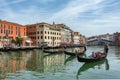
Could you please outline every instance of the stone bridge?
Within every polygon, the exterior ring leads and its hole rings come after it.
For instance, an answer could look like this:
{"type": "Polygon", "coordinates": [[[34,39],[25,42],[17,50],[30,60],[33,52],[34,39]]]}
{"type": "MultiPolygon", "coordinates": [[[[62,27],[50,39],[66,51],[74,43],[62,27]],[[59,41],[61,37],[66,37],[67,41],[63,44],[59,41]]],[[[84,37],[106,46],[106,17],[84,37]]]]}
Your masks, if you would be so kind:
{"type": "Polygon", "coordinates": [[[88,40],[87,43],[89,45],[104,45],[106,43],[112,45],[114,44],[113,41],[105,39],[91,39],[93,40],[88,40]]]}

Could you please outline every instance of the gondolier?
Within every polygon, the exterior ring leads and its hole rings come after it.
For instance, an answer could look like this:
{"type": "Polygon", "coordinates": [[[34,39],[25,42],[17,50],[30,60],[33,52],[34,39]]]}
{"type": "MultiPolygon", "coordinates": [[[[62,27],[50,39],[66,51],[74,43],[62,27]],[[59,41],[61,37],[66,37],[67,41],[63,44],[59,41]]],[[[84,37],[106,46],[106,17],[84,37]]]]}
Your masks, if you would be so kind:
{"type": "Polygon", "coordinates": [[[104,53],[108,53],[108,48],[109,50],[107,42],[104,46],[104,53]]]}

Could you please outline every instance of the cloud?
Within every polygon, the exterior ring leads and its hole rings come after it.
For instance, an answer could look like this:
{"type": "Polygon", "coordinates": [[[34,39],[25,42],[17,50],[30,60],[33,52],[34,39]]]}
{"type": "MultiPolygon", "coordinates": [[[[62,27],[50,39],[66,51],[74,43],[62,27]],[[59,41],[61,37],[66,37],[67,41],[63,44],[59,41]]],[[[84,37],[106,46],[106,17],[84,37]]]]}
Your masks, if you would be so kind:
{"type": "Polygon", "coordinates": [[[47,3],[57,1],[55,0],[38,0],[38,2],[43,3],[47,3]]]}
{"type": "Polygon", "coordinates": [[[75,31],[77,31],[87,36],[99,34],[108,32],[111,33],[118,31],[120,28],[120,16],[120,9],[119,4],[120,6],[120,1],[118,0],[80,0],[70,0],[66,2],[63,2],[64,0],[60,2],[57,1],[59,0],[36,0],[34,1],[32,0],[27,3],[24,3],[28,0],[13,0],[10,2],[9,2],[5,0],[0,0],[1,5],[0,6],[0,18],[3,19],[10,21],[16,22],[22,24],[30,24],[43,21],[50,23],[51,23],[54,21],[57,23],[64,23],[69,26],[69,27],[75,31]],[[18,4],[19,2],[19,9],[18,7],[14,7],[15,4],[18,4]],[[45,5],[40,5],[43,4],[45,5]]]}
{"type": "Polygon", "coordinates": [[[5,7],[11,5],[20,3],[25,1],[27,0],[14,0],[10,1],[2,0],[0,2],[1,3],[3,4],[0,4],[0,7],[5,7]]]}
{"type": "Polygon", "coordinates": [[[88,10],[95,10],[96,9],[96,7],[94,7],[96,5],[102,2],[103,0],[93,0],[94,1],[86,0],[86,1],[83,1],[83,2],[81,0],[72,1],[68,5],[67,4],[65,8],[64,8],[58,12],[53,15],[53,17],[51,18],[51,21],[52,19],[59,19],[59,18],[64,17],[64,18],[70,18],[82,14],[84,12],[88,11],[88,10]],[[82,3],[81,2],[82,2],[82,3]],[[81,4],[80,4],[81,3],[81,4]]]}
{"type": "Polygon", "coordinates": [[[119,8],[117,3],[119,2],[117,0],[117,2],[115,1],[113,2],[113,0],[109,1],[109,4],[107,0],[83,0],[85,1],[79,0],[75,0],[77,1],[72,1],[68,4],[61,10],[53,15],[50,19],[50,21],[54,20],[54,21],[67,23],[73,30],[78,31],[87,36],[94,35],[95,35],[95,33],[92,32],[96,32],[96,34],[101,34],[99,33],[111,32],[109,33],[117,31],[120,27],[119,24],[120,26],[120,18],[117,16],[120,16],[118,9],[119,8]],[[110,29],[115,27],[116,25],[116,29],[110,29]],[[115,4],[110,4],[111,2],[113,3],[115,4]],[[117,6],[118,8],[115,7],[117,6]],[[109,9],[110,8],[112,9],[109,9]]]}

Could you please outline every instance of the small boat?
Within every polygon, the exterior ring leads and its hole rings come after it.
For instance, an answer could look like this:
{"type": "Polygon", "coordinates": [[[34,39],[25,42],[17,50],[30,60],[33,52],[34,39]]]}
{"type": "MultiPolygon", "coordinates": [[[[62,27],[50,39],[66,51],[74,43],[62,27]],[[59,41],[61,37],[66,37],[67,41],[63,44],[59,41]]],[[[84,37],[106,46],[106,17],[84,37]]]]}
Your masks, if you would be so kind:
{"type": "Polygon", "coordinates": [[[65,51],[61,49],[62,50],[45,50],[44,48],[43,52],[46,53],[55,53],[53,54],[58,53],[63,53],[65,51]]]}
{"type": "MultiPolygon", "coordinates": [[[[107,54],[108,53],[100,53],[103,55],[100,57],[91,57],[93,56],[89,57],[82,57],[78,55],[77,56],[78,61],[81,62],[94,62],[102,60],[105,58],[106,58],[107,54]]],[[[97,54],[97,53],[96,52],[96,54],[97,54]]]]}
{"type": "Polygon", "coordinates": [[[64,53],[68,55],[75,56],[78,54],[81,55],[79,54],[84,54],[86,50],[86,47],[83,48],[85,49],[81,52],[74,52],[66,51],[65,49],[64,53]]]}

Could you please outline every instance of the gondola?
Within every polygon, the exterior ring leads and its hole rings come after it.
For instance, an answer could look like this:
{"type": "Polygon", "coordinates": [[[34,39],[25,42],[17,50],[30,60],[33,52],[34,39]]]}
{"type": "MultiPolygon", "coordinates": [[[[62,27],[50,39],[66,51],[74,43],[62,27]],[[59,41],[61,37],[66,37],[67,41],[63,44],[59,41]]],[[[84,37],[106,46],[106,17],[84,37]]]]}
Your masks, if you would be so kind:
{"type": "Polygon", "coordinates": [[[102,60],[106,58],[107,54],[108,53],[102,53],[102,56],[100,57],[91,57],[93,56],[89,57],[82,57],[78,55],[77,56],[77,60],[80,62],[94,62],[102,60]]]}
{"type": "Polygon", "coordinates": [[[81,52],[70,52],[65,50],[64,53],[68,55],[75,56],[78,54],[81,55],[79,54],[84,54],[86,50],[86,47],[83,48],[85,49],[81,52]]]}
{"type": "Polygon", "coordinates": [[[78,55],[77,56],[78,61],[81,62],[94,62],[102,60],[106,58],[107,56],[108,51],[108,47],[109,46],[105,45],[103,54],[102,52],[96,52],[95,55],[98,54],[100,54],[100,57],[99,55],[97,56],[96,57],[91,55],[91,57],[82,57],[78,55]]]}

